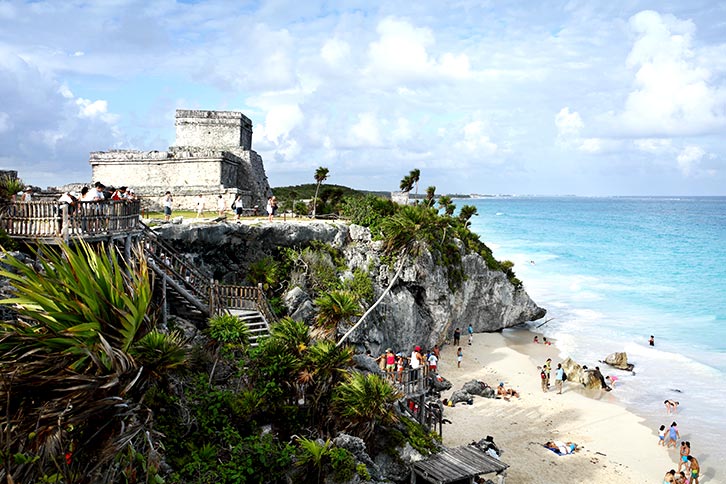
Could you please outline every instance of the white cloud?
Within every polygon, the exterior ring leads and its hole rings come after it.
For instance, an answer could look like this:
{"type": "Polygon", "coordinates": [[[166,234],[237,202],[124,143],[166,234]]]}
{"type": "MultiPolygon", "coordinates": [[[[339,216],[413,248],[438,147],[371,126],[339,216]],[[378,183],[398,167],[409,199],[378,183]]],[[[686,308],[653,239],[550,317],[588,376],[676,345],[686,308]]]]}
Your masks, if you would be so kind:
{"type": "Polygon", "coordinates": [[[472,153],[476,153],[487,156],[491,156],[497,152],[498,148],[497,144],[492,141],[490,137],[486,132],[485,125],[481,120],[476,120],[466,124],[462,129],[462,139],[456,142],[454,146],[459,149],[472,153]]]}
{"type": "Polygon", "coordinates": [[[697,169],[699,161],[707,154],[700,146],[690,145],[682,149],[676,158],[678,166],[683,175],[688,176],[692,174],[697,169]]]}
{"type": "Polygon", "coordinates": [[[583,139],[578,149],[581,151],[589,153],[597,153],[603,151],[603,140],[599,138],[589,138],[583,139]]]}
{"type": "Polygon", "coordinates": [[[408,21],[391,17],[387,17],[380,21],[377,27],[379,38],[370,44],[368,50],[369,63],[365,70],[370,80],[378,83],[415,81],[429,81],[435,79],[460,79],[471,76],[469,60],[466,54],[454,54],[450,52],[444,52],[438,59],[433,55],[429,54],[429,48],[435,47],[435,37],[431,29],[423,27],[416,27],[408,21]]]}
{"type": "Polygon", "coordinates": [[[726,90],[714,84],[713,74],[700,62],[698,52],[693,48],[695,29],[693,22],[680,20],[672,15],[662,15],[654,11],[643,11],[630,18],[630,27],[637,37],[627,59],[627,65],[635,70],[633,89],[627,97],[623,111],[615,121],[630,132],[648,136],[670,136],[708,133],[726,126],[726,90]]]}
{"type": "Polygon", "coordinates": [[[90,118],[98,116],[107,113],[108,109],[107,101],[101,100],[91,101],[87,99],[79,98],[75,101],[79,108],[79,112],[80,116],[90,118]]]}
{"type": "Polygon", "coordinates": [[[559,111],[555,117],[555,122],[558,132],[558,136],[564,139],[575,138],[579,137],[581,131],[584,127],[584,124],[580,115],[578,112],[570,112],[569,107],[564,107],[559,111]]]}
{"type": "Polygon", "coordinates": [[[320,54],[323,59],[329,64],[335,66],[350,55],[350,45],[346,42],[339,39],[328,39],[321,49],[320,54]]]}
{"type": "Polygon", "coordinates": [[[392,139],[395,141],[403,141],[407,140],[411,138],[413,134],[410,121],[407,118],[399,117],[396,122],[396,125],[392,132],[392,139]]]}
{"type": "Polygon", "coordinates": [[[640,151],[655,154],[672,151],[673,147],[672,139],[650,138],[646,138],[644,139],[637,139],[633,141],[634,146],[640,151]]]}
{"type": "Polygon", "coordinates": [[[375,147],[379,147],[382,143],[380,130],[377,118],[374,113],[366,112],[358,115],[358,122],[352,125],[350,129],[350,133],[351,145],[360,147],[362,146],[375,147]]]}
{"type": "Polygon", "coordinates": [[[298,104],[280,104],[268,107],[264,124],[258,125],[256,132],[257,135],[266,139],[273,143],[277,143],[288,138],[290,132],[304,120],[304,115],[298,104]]]}

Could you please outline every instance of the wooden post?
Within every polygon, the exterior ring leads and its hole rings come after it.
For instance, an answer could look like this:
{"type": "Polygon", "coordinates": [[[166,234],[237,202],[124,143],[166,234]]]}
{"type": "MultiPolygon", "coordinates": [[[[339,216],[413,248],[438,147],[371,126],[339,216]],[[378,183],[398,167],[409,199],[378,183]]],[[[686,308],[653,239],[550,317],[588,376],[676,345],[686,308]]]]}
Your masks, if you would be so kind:
{"type": "Polygon", "coordinates": [[[164,325],[167,325],[168,319],[167,296],[167,281],[165,276],[162,276],[162,320],[164,325]]]}

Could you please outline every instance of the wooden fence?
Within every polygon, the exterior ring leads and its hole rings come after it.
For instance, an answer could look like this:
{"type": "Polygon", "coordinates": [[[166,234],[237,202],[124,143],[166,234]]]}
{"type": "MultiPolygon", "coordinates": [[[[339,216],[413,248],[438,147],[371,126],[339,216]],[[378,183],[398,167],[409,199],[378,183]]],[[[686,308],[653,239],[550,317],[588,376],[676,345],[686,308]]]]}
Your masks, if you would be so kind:
{"type": "Polygon", "coordinates": [[[71,237],[80,236],[80,237],[126,233],[140,228],[140,201],[120,201],[80,202],[74,205],[64,203],[39,201],[13,202],[6,207],[0,217],[0,225],[10,237],[38,239],[45,238],[62,238],[67,241],[71,237]]]}

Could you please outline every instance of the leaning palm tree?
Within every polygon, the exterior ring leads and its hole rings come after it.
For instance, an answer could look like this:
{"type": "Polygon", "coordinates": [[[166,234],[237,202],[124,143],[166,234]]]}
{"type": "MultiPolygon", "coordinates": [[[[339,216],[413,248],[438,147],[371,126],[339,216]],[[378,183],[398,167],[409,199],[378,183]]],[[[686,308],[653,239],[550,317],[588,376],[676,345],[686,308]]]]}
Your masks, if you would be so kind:
{"type": "Polygon", "coordinates": [[[402,397],[401,393],[397,390],[384,378],[378,375],[354,373],[350,374],[347,381],[337,386],[333,396],[333,408],[335,412],[346,425],[344,429],[368,442],[380,426],[390,425],[398,420],[394,407],[395,402],[402,397]]]}
{"type": "Polygon", "coordinates": [[[426,206],[429,207],[433,206],[435,195],[436,187],[434,186],[429,186],[426,191],[426,206]]]}
{"type": "Polygon", "coordinates": [[[415,186],[415,193],[417,196],[418,192],[418,184],[420,180],[420,174],[421,174],[420,170],[416,168],[416,169],[411,170],[409,176],[411,180],[415,186]]]}
{"type": "Polygon", "coordinates": [[[139,249],[133,261],[122,262],[116,251],[102,246],[98,252],[80,241],[73,248],[62,244],[57,252],[45,246],[38,251],[39,270],[7,254],[0,275],[11,281],[15,295],[0,302],[16,310],[18,320],[0,323],[0,418],[5,429],[3,455],[23,455],[27,458],[7,461],[0,471],[0,481],[39,482],[44,475],[62,475],[66,482],[94,482],[114,471],[114,461],[121,450],[141,441],[150,419],[150,412],[139,403],[148,383],[185,362],[184,341],[179,335],[163,335],[153,332],[153,323],[148,315],[152,292],[148,269],[139,249]]]}
{"type": "Polygon", "coordinates": [[[405,175],[402,179],[399,186],[400,190],[407,193],[411,191],[413,189],[414,183],[413,178],[409,175],[405,175]]]}
{"type": "Polygon", "coordinates": [[[463,222],[465,227],[468,227],[470,224],[470,220],[472,216],[477,216],[478,212],[476,207],[471,205],[463,205],[459,213],[458,218],[463,222]]]}
{"type": "Polygon", "coordinates": [[[355,296],[349,291],[335,290],[330,292],[325,293],[315,300],[315,303],[318,308],[318,312],[316,316],[316,325],[324,337],[335,337],[337,333],[338,325],[351,319],[361,314],[361,309],[355,296]]]}
{"type": "Polygon", "coordinates": [[[353,331],[358,328],[367,317],[382,301],[391,290],[397,282],[409,257],[418,255],[424,246],[438,240],[441,232],[445,233],[448,224],[437,216],[436,211],[420,204],[420,206],[405,206],[394,215],[383,220],[380,227],[383,233],[384,251],[387,255],[397,255],[399,266],[387,287],[375,303],[368,308],[355,325],[346,332],[337,344],[342,344],[353,331]]]}
{"type": "Polygon", "coordinates": [[[312,216],[314,219],[316,215],[317,201],[318,193],[320,186],[329,176],[329,169],[321,166],[315,171],[314,178],[317,184],[316,187],[315,195],[313,199],[313,209],[312,216]]]}

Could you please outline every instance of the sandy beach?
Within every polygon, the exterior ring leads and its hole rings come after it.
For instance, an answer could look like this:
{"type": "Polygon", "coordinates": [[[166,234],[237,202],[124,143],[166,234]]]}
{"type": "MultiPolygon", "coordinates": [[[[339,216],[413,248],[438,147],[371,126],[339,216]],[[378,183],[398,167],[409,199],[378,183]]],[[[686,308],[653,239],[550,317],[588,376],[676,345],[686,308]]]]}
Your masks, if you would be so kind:
{"type": "Polygon", "coordinates": [[[611,392],[584,390],[580,385],[566,383],[561,395],[553,387],[545,394],[541,388],[538,367],[549,357],[553,359],[553,371],[560,359],[557,347],[531,343],[533,334],[525,330],[507,330],[502,333],[476,334],[470,347],[462,336],[464,356],[461,368],[456,366],[456,348],[449,344],[444,347],[439,364],[440,373],[452,382],[453,388],[441,395],[446,398],[466,382],[475,379],[495,386],[500,382],[518,391],[521,398],[508,401],[475,397],[473,405],[461,404],[445,409],[445,417],[453,423],[444,425],[443,444],[452,447],[464,445],[491,435],[503,453],[502,461],[510,465],[507,477],[509,483],[567,484],[572,483],[662,483],[666,471],[677,468],[678,451],[658,446],[656,430],[645,425],[642,419],[616,404],[617,388],[611,392]],[[582,448],[576,454],[559,456],[542,446],[548,440],[573,441],[582,448]]]}

